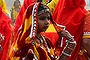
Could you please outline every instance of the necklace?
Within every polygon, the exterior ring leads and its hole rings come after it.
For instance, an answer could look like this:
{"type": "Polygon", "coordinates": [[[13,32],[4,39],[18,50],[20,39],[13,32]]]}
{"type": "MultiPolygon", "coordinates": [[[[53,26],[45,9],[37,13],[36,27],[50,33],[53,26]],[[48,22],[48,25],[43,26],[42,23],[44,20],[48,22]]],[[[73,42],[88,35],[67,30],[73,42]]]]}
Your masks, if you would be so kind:
{"type": "Polygon", "coordinates": [[[38,39],[41,44],[41,46],[42,44],[49,53],[50,51],[46,41],[44,35],[43,37],[42,35],[40,39],[37,35],[36,38],[38,39]]]}
{"type": "Polygon", "coordinates": [[[37,40],[38,38],[39,43],[43,44],[44,42],[42,36],[40,37],[36,36],[37,40]]]}

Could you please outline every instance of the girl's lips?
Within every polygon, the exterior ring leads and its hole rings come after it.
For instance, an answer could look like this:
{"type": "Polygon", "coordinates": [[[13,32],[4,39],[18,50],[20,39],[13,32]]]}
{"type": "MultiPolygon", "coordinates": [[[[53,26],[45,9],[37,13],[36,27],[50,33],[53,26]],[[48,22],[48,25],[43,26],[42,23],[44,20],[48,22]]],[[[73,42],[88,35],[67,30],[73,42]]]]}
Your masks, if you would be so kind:
{"type": "Polygon", "coordinates": [[[44,29],[47,29],[48,27],[49,26],[45,26],[44,29]]]}

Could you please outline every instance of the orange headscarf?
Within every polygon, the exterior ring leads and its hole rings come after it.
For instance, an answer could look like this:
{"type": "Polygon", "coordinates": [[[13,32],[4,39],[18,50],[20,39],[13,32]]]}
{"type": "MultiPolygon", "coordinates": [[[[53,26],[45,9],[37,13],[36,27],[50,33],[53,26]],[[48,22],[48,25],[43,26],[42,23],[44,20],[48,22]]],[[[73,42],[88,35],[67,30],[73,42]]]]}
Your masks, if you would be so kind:
{"type": "Polygon", "coordinates": [[[79,51],[82,43],[83,26],[84,20],[84,19],[86,11],[84,8],[85,4],[85,0],[59,0],[58,4],[57,5],[53,14],[53,20],[54,20],[58,23],[62,25],[66,26],[66,28],[74,37],[77,43],[76,49],[75,50],[72,55],[69,59],[71,60],[75,60],[77,58],[78,54],[79,51]]]}

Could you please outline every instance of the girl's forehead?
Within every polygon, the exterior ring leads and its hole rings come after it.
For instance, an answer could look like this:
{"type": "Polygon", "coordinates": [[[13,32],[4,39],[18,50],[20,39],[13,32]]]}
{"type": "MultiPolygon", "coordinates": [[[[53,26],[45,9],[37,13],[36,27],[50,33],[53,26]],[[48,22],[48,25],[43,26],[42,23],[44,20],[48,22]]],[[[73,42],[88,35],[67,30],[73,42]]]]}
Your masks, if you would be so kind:
{"type": "Polygon", "coordinates": [[[50,16],[50,13],[49,12],[45,12],[39,15],[37,16],[50,16]]]}

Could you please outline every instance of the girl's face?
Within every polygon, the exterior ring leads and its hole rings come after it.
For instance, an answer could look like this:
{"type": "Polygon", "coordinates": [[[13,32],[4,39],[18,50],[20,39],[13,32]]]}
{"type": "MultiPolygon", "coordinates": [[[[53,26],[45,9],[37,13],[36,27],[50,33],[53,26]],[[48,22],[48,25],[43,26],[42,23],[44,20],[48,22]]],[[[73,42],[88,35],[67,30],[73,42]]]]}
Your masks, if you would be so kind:
{"type": "Polygon", "coordinates": [[[50,23],[50,13],[46,12],[44,13],[39,15],[38,18],[38,30],[36,30],[40,33],[41,32],[45,32],[48,27],[49,27],[50,23]]]}

